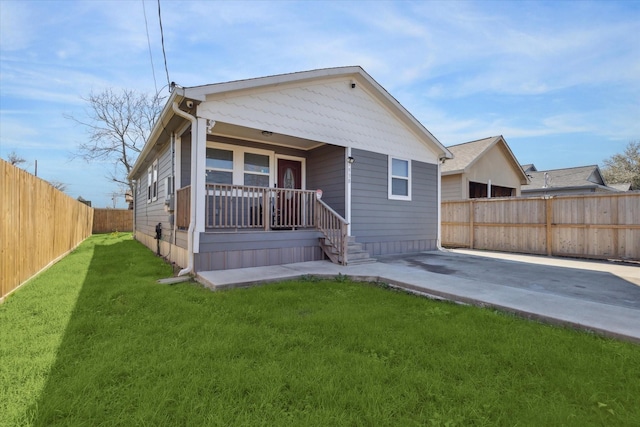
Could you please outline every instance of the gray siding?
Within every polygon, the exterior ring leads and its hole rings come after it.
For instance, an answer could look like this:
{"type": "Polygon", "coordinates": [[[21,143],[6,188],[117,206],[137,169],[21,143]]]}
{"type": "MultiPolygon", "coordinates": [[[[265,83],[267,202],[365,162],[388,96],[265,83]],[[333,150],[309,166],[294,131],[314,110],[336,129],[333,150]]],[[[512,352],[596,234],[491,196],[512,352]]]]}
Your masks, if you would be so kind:
{"type": "Polygon", "coordinates": [[[318,242],[320,235],[317,231],[258,231],[254,232],[232,233],[200,233],[200,253],[194,255],[195,271],[219,270],[274,265],[279,265],[298,262],[321,260],[324,256],[318,242]]]}
{"type": "Polygon", "coordinates": [[[190,185],[191,171],[191,133],[187,132],[181,136],[181,142],[180,153],[181,157],[180,166],[181,166],[180,173],[180,183],[176,184],[176,189],[182,188],[190,185]]]}
{"type": "Polygon", "coordinates": [[[146,168],[138,179],[141,185],[136,187],[136,199],[135,222],[136,232],[140,232],[148,235],[155,236],[155,228],[158,223],[162,223],[163,231],[163,241],[170,241],[172,230],[170,223],[171,216],[165,211],[164,204],[167,192],[165,185],[165,178],[171,175],[172,159],[170,145],[168,144],[160,150],[158,161],[158,196],[156,201],[147,202],[147,194],[148,176],[146,168]]]}
{"type": "Polygon", "coordinates": [[[352,234],[373,256],[378,255],[436,249],[437,235],[437,166],[412,160],[412,201],[388,200],[388,156],[360,150],[353,150],[353,155],[356,160],[352,167],[352,211],[351,216],[352,234]]]}
{"type": "Polygon", "coordinates": [[[329,145],[325,145],[310,151],[307,161],[307,188],[312,190],[319,189],[323,190],[323,196],[322,200],[326,203],[342,216],[345,217],[345,170],[346,166],[345,157],[345,149],[341,147],[329,145]]]}

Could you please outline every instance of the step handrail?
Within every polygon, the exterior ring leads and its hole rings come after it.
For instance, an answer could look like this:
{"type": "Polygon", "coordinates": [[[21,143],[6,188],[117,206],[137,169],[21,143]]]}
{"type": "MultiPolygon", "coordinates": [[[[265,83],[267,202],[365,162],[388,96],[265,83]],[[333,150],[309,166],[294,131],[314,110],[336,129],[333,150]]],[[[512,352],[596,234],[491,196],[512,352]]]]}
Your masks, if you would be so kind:
{"type": "MultiPolygon", "coordinates": [[[[320,199],[316,199],[316,207],[315,211],[316,217],[316,227],[324,236],[325,241],[329,246],[329,251],[332,248],[337,251],[338,255],[337,261],[343,265],[347,265],[347,248],[348,242],[347,238],[348,230],[348,222],[332,208],[320,199]]],[[[321,245],[326,254],[335,262],[334,257],[328,251],[326,245],[321,245]]]]}

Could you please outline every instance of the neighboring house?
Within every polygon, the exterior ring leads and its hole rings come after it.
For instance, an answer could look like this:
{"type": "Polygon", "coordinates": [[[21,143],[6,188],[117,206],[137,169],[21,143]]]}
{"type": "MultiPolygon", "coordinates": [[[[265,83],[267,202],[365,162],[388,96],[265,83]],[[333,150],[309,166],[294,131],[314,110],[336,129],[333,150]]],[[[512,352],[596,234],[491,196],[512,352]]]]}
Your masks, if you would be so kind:
{"type": "Polygon", "coordinates": [[[187,88],[174,87],[166,105],[129,176],[135,180],[134,214],[136,239],[185,268],[181,273],[282,264],[330,258],[333,262],[352,263],[361,257],[437,249],[439,236],[439,163],[452,155],[431,133],[360,67],[343,67],[280,75],[187,88]]]}
{"type": "Polygon", "coordinates": [[[607,186],[616,190],[622,192],[632,191],[632,184],[630,183],[618,183],[614,184],[608,184],[607,186]]]}
{"type": "Polygon", "coordinates": [[[447,147],[454,156],[453,160],[446,160],[441,168],[442,174],[442,200],[455,200],[473,198],[502,197],[520,196],[521,186],[528,183],[527,176],[502,136],[495,136],[483,139],[447,147]]]}
{"type": "Polygon", "coordinates": [[[530,184],[522,187],[522,196],[566,195],[611,192],[616,192],[620,190],[607,185],[597,165],[593,165],[543,171],[538,171],[534,164],[530,164],[522,166],[530,179],[530,184]]]}

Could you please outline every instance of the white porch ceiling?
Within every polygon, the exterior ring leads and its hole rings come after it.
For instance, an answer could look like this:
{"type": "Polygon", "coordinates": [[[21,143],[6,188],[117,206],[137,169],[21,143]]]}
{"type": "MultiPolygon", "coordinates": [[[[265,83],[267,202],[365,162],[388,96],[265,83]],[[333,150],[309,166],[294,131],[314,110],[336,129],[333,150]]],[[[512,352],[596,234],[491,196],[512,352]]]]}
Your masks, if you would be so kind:
{"type": "Polygon", "coordinates": [[[214,126],[209,134],[244,140],[305,150],[310,150],[319,146],[324,144],[318,141],[300,138],[273,132],[269,129],[259,129],[246,127],[223,122],[216,122],[214,126]]]}

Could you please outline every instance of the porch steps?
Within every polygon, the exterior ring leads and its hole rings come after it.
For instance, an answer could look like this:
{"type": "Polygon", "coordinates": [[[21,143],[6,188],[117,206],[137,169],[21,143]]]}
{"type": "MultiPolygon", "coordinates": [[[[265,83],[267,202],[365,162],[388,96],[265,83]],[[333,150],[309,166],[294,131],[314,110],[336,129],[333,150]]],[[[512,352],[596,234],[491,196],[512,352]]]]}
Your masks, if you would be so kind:
{"type": "MultiPolygon", "coordinates": [[[[377,262],[375,258],[371,258],[368,252],[362,248],[362,244],[355,241],[355,237],[349,235],[347,243],[347,265],[357,265],[377,262]]],[[[340,264],[342,260],[337,250],[325,238],[321,238],[320,243],[325,253],[334,263],[340,264]]]]}

